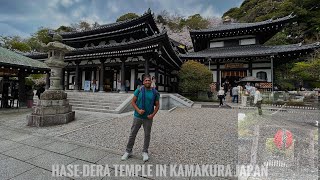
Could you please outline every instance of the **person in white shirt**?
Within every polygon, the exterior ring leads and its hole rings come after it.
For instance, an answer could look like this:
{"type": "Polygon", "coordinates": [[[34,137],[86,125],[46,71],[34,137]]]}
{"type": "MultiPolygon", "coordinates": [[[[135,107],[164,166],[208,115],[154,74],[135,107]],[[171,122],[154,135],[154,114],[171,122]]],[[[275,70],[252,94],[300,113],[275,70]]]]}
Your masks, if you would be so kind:
{"type": "Polygon", "coordinates": [[[219,107],[221,107],[223,104],[222,98],[223,99],[225,95],[225,93],[224,89],[222,86],[218,92],[218,97],[220,101],[219,107]]]}
{"type": "Polygon", "coordinates": [[[254,103],[258,108],[258,111],[259,115],[262,115],[262,111],[261,107],[262,101],[262,97],[260,91],[259,92],[257,85],[255,88],[254,103]]]}

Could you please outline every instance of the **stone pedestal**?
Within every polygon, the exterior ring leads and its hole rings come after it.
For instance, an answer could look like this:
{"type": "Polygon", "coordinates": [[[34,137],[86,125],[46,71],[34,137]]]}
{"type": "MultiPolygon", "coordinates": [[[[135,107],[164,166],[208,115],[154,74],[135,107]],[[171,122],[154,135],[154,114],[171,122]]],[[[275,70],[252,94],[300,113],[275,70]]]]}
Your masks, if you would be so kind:
{"type": "Polygon", "coordinates": [[[67,98],[67,93],[64,92],[62,84],[64,84],[63,79],[63,69],[66,65],[64,61],[64,57],[66,52],[74,49],[62,43],[62,36],[55,34],[53,37],[54,42],[50,42],[44,47],[48,52],[48,59],[44,62],[51,68],[50,77],[50,87],[48,90],[41,94],[40,99],[35,107],[34,106],[32,114],[27,116],[27,126],[36,126],[38,127],[65,124],[75,119],[75,113],[72,109],[72,105],[69,105],[67,98]]]}
{"type": "Polygon", "coordinates": [[[28,126],[38,126],[36,127],[49,126],[54,125],[65,124],[74,120],[75,118],[75,113],[76,112],[72,111],[72,107],[69,103],[67,99],[67,93],[64,92],[60,90],[55,91],[53,90],[48,90],[50,91],[45,91],[41,96],[39,102],[38,100],[37,106],[33,107],[33,110],[32,114],[27,116],[28,126]]]}

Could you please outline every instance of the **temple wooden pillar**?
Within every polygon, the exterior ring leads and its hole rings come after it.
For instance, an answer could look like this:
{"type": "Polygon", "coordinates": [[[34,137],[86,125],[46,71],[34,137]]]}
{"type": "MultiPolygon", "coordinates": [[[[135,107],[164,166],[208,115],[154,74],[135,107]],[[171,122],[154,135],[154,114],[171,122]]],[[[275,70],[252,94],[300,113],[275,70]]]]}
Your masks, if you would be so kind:
{"type": "Polygon", "coordinates": [[[219,90],[221,85],[220,78],[220,64],[221,63],[217,62],[217,66],[216,77],[217,77],[216,88],[217,92],[219,90]]]}
{"type": "Polygon", "coordinates": [[[70,72],[71,71],[67,70],[67,74],[66,85],[66,90],[69,90],[69,82],[70,76],[70,72]]]}
{"type": "Polygon", "coordinates": [[[138,83],[137,85],[138,79],[138,66],[135,66],[135,79],[134,86],[134,90],[137,89],[138,83]]]}
{"type": "Polygon", "coordinates": [[[158,90],[159,78],[158,79],[159,75],[159,68],[157,64],[155,67],[155,72],[156,86],[157,91],[158,90]]]}
{"type": "Polygon", "coordinates": [[[253,76],[252,71],[252,60],[249,60],[248,67],[249,72],[249,76],[253,76]]]}
{"type": "Polygon", "coordinates": [[[121,78],[121,89],[120,93],[125,93],[125,62],[126,58],[121,58],[121,72],[120,70],[121,78]]]}
{"type": "Polygon", "coordinates": [[[27,75],[27,74],[23,72],[19,72],[18,76],[19,86],[18,92],[19,94],[19,107],[25,107],[27,104],[27,97],[25,85],[25,78],[27,75]]]}
{"type": "Polygon", "coordinates": [[[74,89],[75,91],[79,91],[79,67],[80,61],[76,61],[75,64],[76,64],[75,77],[75,82],[74,89]]]}
{"type": "Polygon", "coordinates": [[[145,59],[145,75],[149,75],[149,59],[147,56],[145,59]]]}
{"type": "Polygon", "coordinates": [[[104,76],[105,66],[104,62],[105,64],[105,59],[100,59],[101,64],[100,66],[100,70],[99,85],[99,92],[104,92],[104,76]]]}

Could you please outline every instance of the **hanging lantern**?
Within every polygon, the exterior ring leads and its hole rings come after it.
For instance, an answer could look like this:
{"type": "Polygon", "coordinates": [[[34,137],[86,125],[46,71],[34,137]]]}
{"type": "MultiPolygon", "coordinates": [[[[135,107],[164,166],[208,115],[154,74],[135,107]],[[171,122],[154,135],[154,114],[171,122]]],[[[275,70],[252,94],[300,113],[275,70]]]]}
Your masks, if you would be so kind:
{"type": "Polygon", "coordinates": [[[293,141],[293,136],[291,132],[285,129],[281,129],[279,130],[278,130],[274,137],[274,142],[277,148],[281,150],[284,150],[288,148],[292,145],[293,141]]]}

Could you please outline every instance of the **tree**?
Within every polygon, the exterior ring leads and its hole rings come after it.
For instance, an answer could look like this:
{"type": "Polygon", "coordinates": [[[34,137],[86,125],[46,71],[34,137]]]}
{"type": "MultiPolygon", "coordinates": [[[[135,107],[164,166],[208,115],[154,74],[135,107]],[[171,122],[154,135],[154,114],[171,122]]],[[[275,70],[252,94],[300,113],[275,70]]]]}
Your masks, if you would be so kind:
{"type": "Polygon", "coordinates": [[[91,23],[89,23],[85,21],[80,21],[79,23],[75,23],[71,24],[71,28],[76,31],[80,31],[91,30],[92,28],[90,24],[91,23]]]}
{"type": "Polygon", "coordinates": [[[212,74],[210,70],[204,65],[198,62],[191,60],[189,60],[183,64],[178,74],[179,80],[179,87],[182,92],[192,93],[196,93],[199,91],[206,91],[209,85],[212,81],[212,74]]]}
{"type": "Polygon", "coordinates": [[[20,37],[18,36],[11,37],[9,36],[0,36],[0,43],[1,47],[8,48],[6,49],[13,50],[17,50],[23,52],[27,52],[31,50],[30,46],[20,37]]]}
{"type": "Polygon", "coordinates": [[[290,70],[292,74],[294,74],[299,80],[310,83],[311,87],[320,87],[320,56],[314,58],[312,58],[307,61],[298,62],[294,64],[293,68],[290,70]]]}
{"type": "MultiPolygon", "coordinates": [[[[240,22],[257,22],[262,21],[273,18],[273,19],[286,16],[292,13],[296,16],[297,25],[291,25],[284,29],[285,36],[291,36],[291,38],[287,38],[286,43],[295,43],[300,42],[303,40],[306,42],[310,42],[319,41],[319,30],[316,28],[320,28],[320,11],[319,0],[303,0],[305,1],[297,0],[245,0],[239,8],[232,8],[227,11],[223,14],[223,17],[228,16],[232,18],[236,19],[240,22]]],[[[275,42],[276,45],[280,43],[275,42]]],[[[279,40],[283,42],[283,39],[279,40]]]]}
{"type": "Polygon", "coordinates": [[[134,13],[128,13],[126,14],[125,14],[119,17],[116,21],[117,22],[123,21],[136,18],[140,16],[134,13]]]}
{"type": "Polygon", "coordinates": [[[95,28],[97,28],[101,25],[97,22],[94,22],[92,25],[93,30],[95,28]]]}
{"type": "Polygon", "coordinates": [[[190,16],[184,21],[182,21],[182,24],[185,25],[191,29],[196,29],[196,30],[200,29],[204,29],[208,27],[209,23],[208,20],[204,19],[200,14],[197,14],[190,16]]]}
{"type": "Polygon", "coordinates": [[[74,29],[70,26],[65,26],[63,25],[61,26],[57,29],[56,28],[56,32],[60,33],[61,32],[71,32],[76,30],[74,29]]]}

